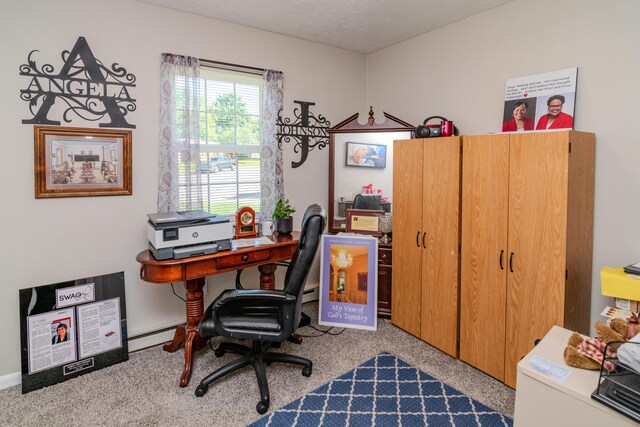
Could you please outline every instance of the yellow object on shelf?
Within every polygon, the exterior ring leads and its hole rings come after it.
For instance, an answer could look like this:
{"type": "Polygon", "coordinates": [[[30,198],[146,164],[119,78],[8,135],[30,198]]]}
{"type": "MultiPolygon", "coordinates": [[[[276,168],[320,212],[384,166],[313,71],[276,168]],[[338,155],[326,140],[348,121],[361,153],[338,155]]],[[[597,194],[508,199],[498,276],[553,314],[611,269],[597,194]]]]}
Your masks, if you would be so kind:
{"type": "Polygon", "coordinates": [[[637,301],[640,301],[640,279],[632,278],[627,275],[622,268],[603,267],[601,270],[601,284],[602,294],[606,296],[637,301]]]}

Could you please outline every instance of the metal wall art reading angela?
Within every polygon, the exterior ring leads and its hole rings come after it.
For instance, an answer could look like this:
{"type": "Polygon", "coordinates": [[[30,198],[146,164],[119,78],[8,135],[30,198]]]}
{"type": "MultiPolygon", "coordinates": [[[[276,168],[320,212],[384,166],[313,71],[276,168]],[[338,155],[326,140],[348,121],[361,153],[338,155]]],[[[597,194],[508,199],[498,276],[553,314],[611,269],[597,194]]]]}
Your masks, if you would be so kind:
{"type": "Polygon", "coordinates": [[[28,87],[20,91],[21,99],[29,102],[29,108],[34,118],[22,120],[23,124],[37,124],[60,125],[60,121],[47,117],[57,100],[63,101],[67,106],[62,115],[62,119],[67,123],[71,122],[70,116],[74,113],[82,119],[92,121],[98,121],[109,115],[110,121],[106,123],[100,123],[98,127],[133,128],[137,127],[127,122],[125,117],[127,113],[136,110],[136,101],[128,91],[135,86],[136,77],[117,63],[113,63],[110,69],[94,56],[84,37],[79,37],[71,51],[64,51],[60,54],[64,64],[56,75],[52,64],[43,64],[39,70],[32,56],[39,50],[32,50],[28,56],[28,63],[20,66],[20,75],[31,77],[28,87]]]}

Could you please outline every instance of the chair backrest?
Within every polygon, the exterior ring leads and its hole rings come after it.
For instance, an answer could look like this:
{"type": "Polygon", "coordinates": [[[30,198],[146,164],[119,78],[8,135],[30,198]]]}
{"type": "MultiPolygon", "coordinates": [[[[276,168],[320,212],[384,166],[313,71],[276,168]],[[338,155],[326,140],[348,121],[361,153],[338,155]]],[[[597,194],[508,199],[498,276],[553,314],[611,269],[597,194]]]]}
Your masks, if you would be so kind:
{"type": "Polygon", "coordinates": [[[302,295],[304,291],[304,286],[319,244],[321,236],[326,224],[326,212],[321,206],[314,204],[306,209],[303,217],[300,238],[298,246],[293,256],[285,276],[284,287],[284,292],[296,296],[297,300],[294,324],[297,326],[299,322],[302,302],[302,295]]]}
{"type": "Polygon", "coordinates": [[[352,209],[378,210],[382,209],[381,206],[381,195],[377,194],[376,195],[368,194],[357,194],[354,198],[352,209]]]}

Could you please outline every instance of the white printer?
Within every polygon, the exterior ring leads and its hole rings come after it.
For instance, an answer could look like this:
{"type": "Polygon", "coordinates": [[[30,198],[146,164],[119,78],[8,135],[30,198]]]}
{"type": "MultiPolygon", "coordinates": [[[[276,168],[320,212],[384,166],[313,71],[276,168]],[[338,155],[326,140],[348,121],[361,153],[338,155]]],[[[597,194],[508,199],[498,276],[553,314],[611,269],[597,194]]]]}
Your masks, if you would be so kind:
{"type": "Polygon", "coordinates": [[[153,255],[157,260],[178,259],[214,253],[223,250],[231,249],[231,239],[233,235],[233,228],[229,219],[200,210],[176,212],[148,214],[147,235],[149,242],[149,247],[153,255]]]}

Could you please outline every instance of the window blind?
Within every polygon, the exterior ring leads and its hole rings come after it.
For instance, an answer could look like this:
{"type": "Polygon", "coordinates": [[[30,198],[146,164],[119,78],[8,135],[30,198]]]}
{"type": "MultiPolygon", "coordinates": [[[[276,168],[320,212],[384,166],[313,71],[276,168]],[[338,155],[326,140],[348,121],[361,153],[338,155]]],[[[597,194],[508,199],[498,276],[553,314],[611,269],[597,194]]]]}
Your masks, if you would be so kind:
{"type": "MultiPolygon", "coordinates": [[[[260,211],[260,194],[261,184],[260,161],[261,101],[263,94],[263,78],[258,75],[206,67],[201,67],[200,104],[198,113],[200,118],[200,175],[203,198],[203,209],[219,215],[232,216],[240,206],[251,206],[256,212],[260,211]]],[[[186,206],[187,197],[191,197],[186,191],[186,175],[180,174],[180,206],[186,206]]],[[[178,89],[185,90],[185,82],[176,81],[178,89]]],[[[178,96],[177,103],[185,98],[178,96]]]]}

